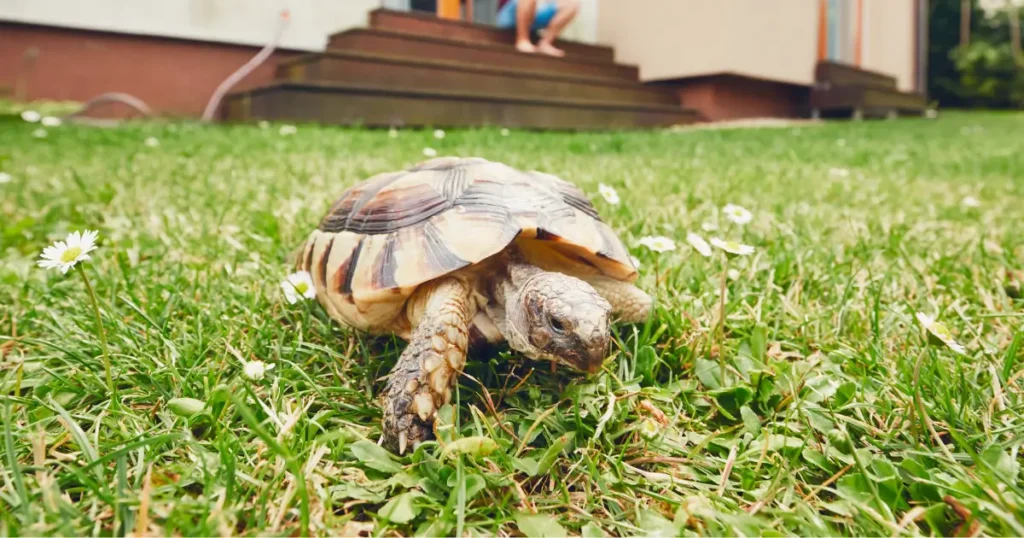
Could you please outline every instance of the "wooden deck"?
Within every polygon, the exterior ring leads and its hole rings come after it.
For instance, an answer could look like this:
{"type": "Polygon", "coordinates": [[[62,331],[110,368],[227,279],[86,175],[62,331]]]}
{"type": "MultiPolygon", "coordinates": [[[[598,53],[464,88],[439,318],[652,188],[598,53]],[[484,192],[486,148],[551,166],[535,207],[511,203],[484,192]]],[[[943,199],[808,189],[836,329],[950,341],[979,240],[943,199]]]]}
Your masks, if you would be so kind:
{"type": "Polygon", "coordinates": [[[275,83],[228,95],[221,116],[228,121],[273,120],[371,126],[495,126],[568,130],[633,129],[693,123],[699,119],[698,113],[682,108],[673,92],[639,83],[637,67],[614,62],[614,51],[607,47],[569,42],[558,42],[567,52],[566,59],[520,53],[511,46],[512,33],[483,25],[440,19],[428,15],[379,9],[370,13],[370,27],[349,30],[332,35],[324,53],[305,55],[278,65],[275,83]]]}
{"type": "Polygon", "coordinates": [[[895,77],[835,62],[821,62],[816,66],[815,78],[816,82],[810,96],[810,103],[813,116],[848,116],[854,119],[860,119],[870,117],[895,117],[901,115],[921,115],[927,108],[926,96],[916,93],[899,91],[895,77]]]}
{"type": "MultiPolygon", "coordinates": [[[[449,39],[473,43],[485,43],[512,46],[514,42],[514,36],[512,32],[493,27],[456,20],[442,19],[427,13],[411,11],[405,12],[383,9],[378,9],[370,13],[370,27],[415,35],[432,36],[443,36],[449,39]]],[[[570,41],[556,40],[555,45],[567,51],[571,57],[582,57],[610,62],[614,61],[614,52],[611,47],[579,43],[570,41]]]]}

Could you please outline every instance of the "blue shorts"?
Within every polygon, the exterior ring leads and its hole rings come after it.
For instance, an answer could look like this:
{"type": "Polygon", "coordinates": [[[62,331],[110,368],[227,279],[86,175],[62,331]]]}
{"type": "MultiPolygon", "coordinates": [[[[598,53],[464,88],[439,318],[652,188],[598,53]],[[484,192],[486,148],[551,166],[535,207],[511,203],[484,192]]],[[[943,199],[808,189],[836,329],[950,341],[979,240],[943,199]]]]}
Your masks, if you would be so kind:
{"type": "MultiPolygon", "coordinates": [[[[557,6],[556,2],[552,1],[539,0],[536,9],[532,30],[539,30],[547,27],[557,12],[557,6]]],[[[501,9],[497,15],[497,25],[501,28],[510,29],[516,27],[517,0],[509,0],[501,9]]]]}

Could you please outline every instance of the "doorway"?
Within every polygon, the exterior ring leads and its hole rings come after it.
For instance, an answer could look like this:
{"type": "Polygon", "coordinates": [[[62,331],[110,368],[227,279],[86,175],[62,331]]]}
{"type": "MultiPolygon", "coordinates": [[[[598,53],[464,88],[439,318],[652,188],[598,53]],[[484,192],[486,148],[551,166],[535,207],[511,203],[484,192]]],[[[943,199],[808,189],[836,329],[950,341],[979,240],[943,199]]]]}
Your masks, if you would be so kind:
{"type": "MultiPolygon", "coordinates": [[[[394,10],[438,14],[438,0],[382,0],[382,7],[394,10]]],[[[472,22],[490,25],[495,25],[496,21],[498,6],[498,0],[470,0],[472,3],[472,22]]],[[[463,15],[465,12],[463,7],[463,15]]]]}

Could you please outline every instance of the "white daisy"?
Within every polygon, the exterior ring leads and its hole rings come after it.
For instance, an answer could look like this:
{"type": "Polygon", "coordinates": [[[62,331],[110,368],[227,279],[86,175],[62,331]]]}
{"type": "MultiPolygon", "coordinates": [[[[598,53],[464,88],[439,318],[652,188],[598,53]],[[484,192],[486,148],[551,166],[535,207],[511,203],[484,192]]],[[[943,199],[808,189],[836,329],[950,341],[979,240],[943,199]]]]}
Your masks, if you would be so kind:
{"type": "Polygon", "coordinates": [[[753,217],[752,213],[746,209],[740,206],[732,204],[728,204],[722,209],[728,219],[737,224],[743,225],[749,223],[753,217]]]}
{"type": "Polygon", "coordinates": [[[711,238],[710,244],[731,254],[745,256],[753,253],[755,249],[751,246],[732,241],[724,241],[718,238],[711,238]]]}
{"type": "Polygon", "coordinates": [[[297,133],[297,127],[293,125],[284,125],[279,128],[279,134],[283,136],[288,136],[293,135],[297,133]]]}
{"type": "Polygon", "coordinates": [[[9,183],[13,180],[13,177],[9,174],[4,172],[0,172],[0,184],[4,184],[9,183]]]}
{"type": "Polygon", "coordinates": [[[265,120],[260,120],[257,125],[261,129],[267,129],[271,126],[269,122],[265,120]]]}
{"type": "Polygon", "coordinates": [[[31,110],[27,110],[22,112],[20,116],[23,120],[27,122],[34,123],[40,121],[41,116],[38,112],[31,110]]]}
{"type": "Polygon", "coordinates": [[[153,148],[157,147],[161,144],[157,138],[150,136],[151,137],[147,137],[144,141],[144,144],[148,147],[153,148]]]}
{"type": "Polygon", "coordinates": [[[961,203],[964,207],[971,208],[977,208],[981,206],[981,202],[976,197],[972,196],[967,196],[962,199],[961,203]]]}
{"type": "Polygon", "coordinates": [[[729,280],[736,280],[740,278],[740,273],[738,270],[734,269],[729,269],[727,272],[727,276],[729,280]]]}
{"type": "Polygon", "coordinates": [[[60,269],[64,275],[79,262],[90,259],[88,253],[96,249],[97,231],[87,230],[83,233],[75,231],[68,235],[65,241],[57,241],[52,245],[45,248],[41,255],[42,259],[37,262],[39,267],[47,269],[60,269]]]}
{"type": "Polygon", "coordinates": [[[391,127],[388,134],[390,139],[391,138],[393,139],[398,137],[399,133],[398,129],[394,128],[396,127],[391,127]]]}
{"type": "Polygon", "coordinates": [[[437,150],[434,149],[430,147],[425,147],[422,151],[423,155],[430,158],[436,157],[438,154],[437,150]]]}
{"type": "Polygon", "coordinates": [[[49,135],[48,134],[46,130],[42,128],[40,128],[33,131],[32,136],[40,139],[45,138],[49,135]]]}
{"type": "Polygon", "coordinates": [[[614,188],[609,186],[602,183],[603,184],[599,184],[599,191],[600,195],[604,198],[606,202],[612,205],[617,205],[621,202],[619,196],[614,188]]]}
{"type": "Polygon", "coordinates": [[[502,128],[500,132],[501,136],[506,137],[510,135],[510,130],[506,128],[502,128]]]}
{"type": "Polygon", "coordinates": [[[990,239],[986,239],[983,243],[983,247],[986,252],[987,253],[994,256],[998,256],[1003,254],[1003,249],[1001,245],[997,242],[990,239]]]}
{"type": "Polygon", "coordinates": [[[717,224],[713,222],[707,221],[709,222],[703,222],[701,226],[702,230],[710,232],[711,231],[716,231],[718,228],[717,224]]]}
{"type": "Polygon", "coordinates": [[[648,417],[641,421],[638,428],[641,436],[648,440],[651,440],[659,436],[661,428],[657,422],[648,417]]]}
{"type": "Polygon", "coordinates": [[[51,116],[46,116],[41,119],[41,124],[46,127],[58,127],[62,124],[62,120],[59,118],[51,116]]]}
{"type": "Polygon", "coordinates": [[[289,304],[294,304],[301,300],[308,299],[312,299],[316,297],[316,291],[310,273],[304,271],[300,271],[288,275],[285,280],[281,282],[282,289],[289,304]]]}
{"type": "Polygon", "coordinates": [[[841,168],[834,168],[829,168],[829,175],[833,177],[842,178],[849,177],[850,173],[849,169],[841,168]]]}
{"type": "Polygon", "coordinates": [[[639,244],[646,247],[651,250],[657,252],[666,252],[675,250],[676,246],[674,241],[668,237],[660,236],[645,236],[638,241],[639,244]]]}
{"type": "Polygon", "coordinates": [[[260,380],[264,378],[266,372],[275,369],[275,364],[267,364],[259,360],[246,361],[243,367],[243,373],[249,380],[260,380]]]}
{"type": "Polygon", "coordinates": [[[711,256],[712,253],[710,245],[700,236],[694,233],[689,233],[686,238],[686,241],[703,256],[707,257],[711,256]]]}
{"type": "Polygon", "coordinates": [[[636,257],[631,255],[630,259],[633,265],[636,269],[640,269],[641,265],[641,262],[636,257]]]}
{"type": "Polygon", "coordinates": [[[433,133],[433,137],[436,139],[441,140],[439,139],[444,139],[446,135],[445,131],[441,129],[436,129],[433,133]]]}
{"type": "Polygon", "coordinates": [[[966,355],[966,349],[959,343],[955,339],[951,332],[945,325],[924,313],[919,312],[915,314],[918,321],[928,333],[930,339],[933,338],[938,340],[959,354],[966,355]]]}

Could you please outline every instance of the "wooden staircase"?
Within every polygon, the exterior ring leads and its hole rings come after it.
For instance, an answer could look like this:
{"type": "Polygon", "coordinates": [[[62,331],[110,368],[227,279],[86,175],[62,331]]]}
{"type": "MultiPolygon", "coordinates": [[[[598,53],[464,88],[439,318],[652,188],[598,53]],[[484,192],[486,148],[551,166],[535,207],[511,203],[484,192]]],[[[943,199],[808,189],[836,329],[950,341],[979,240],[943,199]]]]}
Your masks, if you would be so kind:
{"type": "Polygon", "coordinates": [[[815,72],[815,85],[812,89],[810,97],[812,116],[817,117],[842,115],[857,119],[868,117],[896,117],[900,115],[921,115],[927,108],[926,96],[916,93],[899,91],[895,77],[840,63],[823,61],[818,63],[815,72]]]}
{"type": "Polygon", "coordinates": [[[567,51],[566,59],[520,53],[512,47],[512,33],[488,26],[438,18],[425,14],[378,9],[370,13],[370,27],[349,30],[330,36],[326,52],[306,55],[281,63],[274,83],[229,94],[221,111],[224,121],[270,120],[368,126],[439,127],[500,126],[505,127],[584,130],[646,128],[691,123],[699,120],[698,113],[680,107],[678,97],[669,89],[647,86],[639,82],[637,66],[614,63],[614,51],[609,47],[562,41],[555,43],[567,51]]]}

